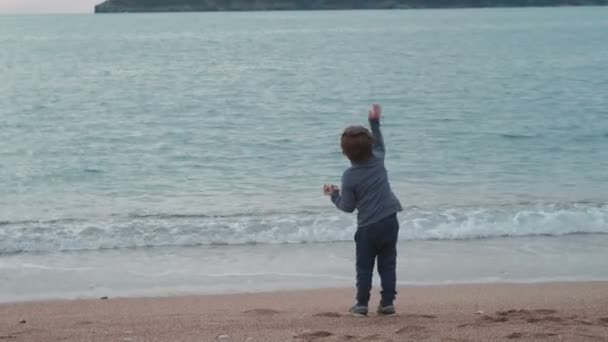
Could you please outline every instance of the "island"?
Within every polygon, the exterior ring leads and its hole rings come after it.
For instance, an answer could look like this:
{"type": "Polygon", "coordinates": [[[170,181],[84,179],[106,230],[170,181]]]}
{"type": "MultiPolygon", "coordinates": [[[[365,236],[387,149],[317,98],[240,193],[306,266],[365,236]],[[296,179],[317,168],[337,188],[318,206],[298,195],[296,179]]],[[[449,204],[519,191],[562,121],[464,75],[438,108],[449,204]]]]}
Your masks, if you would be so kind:
{"type": "Polygon", "coordinates": [[[95,7],[95,13],[146,12],[191,12],[230,11],[268,11],[291,10],[339,10],[362,9],[403,9],[426,8],[471,8],[494,7],[523,7],[601,5],[608,5],[608,0],[107,0],[95,7]]]}

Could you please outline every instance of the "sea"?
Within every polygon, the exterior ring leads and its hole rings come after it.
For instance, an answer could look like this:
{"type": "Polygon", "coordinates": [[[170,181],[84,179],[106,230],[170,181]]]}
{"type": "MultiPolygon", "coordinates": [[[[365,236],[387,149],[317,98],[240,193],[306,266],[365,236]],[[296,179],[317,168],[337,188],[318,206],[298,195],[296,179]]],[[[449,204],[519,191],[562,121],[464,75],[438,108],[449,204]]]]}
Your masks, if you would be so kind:
{"type": "Polygon", "coordinates": [[[321,192],[323,183],[338,183],[348,164],[339,147],[340,131],[349,124],[366,124],[369,104],[384,105],[382,127],[387,147],[386,164],[393,190],[403,203],[397,268],[399,285],[608,280],[608,7],[563,7],[557,8],[220,13],[0,16],[0,301],[233,293],[354,286],[354,215],[339,212],[321,192]]]}

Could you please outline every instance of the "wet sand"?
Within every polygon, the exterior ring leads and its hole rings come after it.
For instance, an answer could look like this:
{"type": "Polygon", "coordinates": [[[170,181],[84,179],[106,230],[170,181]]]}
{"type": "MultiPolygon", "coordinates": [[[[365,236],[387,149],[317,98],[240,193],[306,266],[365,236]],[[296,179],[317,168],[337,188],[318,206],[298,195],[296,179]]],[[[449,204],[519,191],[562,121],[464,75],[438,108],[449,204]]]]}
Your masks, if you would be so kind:
{"type": "Polygon", "coordinates": [[[354,289],[335,289],[249,294],[155,298],[115,298],[88,300],[13,303],[0,305],[0,341],[215,341],[219,338],[228,341],[313,341],[317,342],[336,341],[572,341],[608,341],[608,282],[579,282],[573,283],[453,285],[447,286],[405,287],[400,289],[397,303],[398,315],[389,317],[379,317],[373,311],[378,300],[377,289],[374,290],[369,318],[352,318],[345,312],[353,302],[354,289]]]}

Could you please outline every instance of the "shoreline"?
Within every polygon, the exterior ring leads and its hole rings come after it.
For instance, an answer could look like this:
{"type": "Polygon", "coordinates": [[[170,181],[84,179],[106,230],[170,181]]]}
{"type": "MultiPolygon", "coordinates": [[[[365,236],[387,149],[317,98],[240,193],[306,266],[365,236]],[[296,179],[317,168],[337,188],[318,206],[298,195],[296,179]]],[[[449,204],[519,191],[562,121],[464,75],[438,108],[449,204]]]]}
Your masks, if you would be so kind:
{"type": "MultiPolygon", "coordinates": [[[[260,293],[284,290],[299,290],[333,288],[351,288],[354,284],[354,248],[351,242],[329,244],[268,245],[197,247],[174,247],[88,251],[70,253],[22,254],[0,257],[0,272],[3,276],[0,285],[0,303],[62,299],[94,299],[104,296],[115,297],[153,297],[241,293],[246,292],[260,293]]],[[[583,235],[558,238],[541,237],[460,241],[404,241],[399,243],[399,253],[397,263],[398,285],[407,287],[445,285],[515,283],[513,284],[595,281],[608,280],[604,248],[608,242],[608,236],[583,235]]],[[[376,274],[373,281],[378,284],[379,279],[376,274]]]]}
{"type": "MultiPolygon", "coordinates": [[[[247,291],[203,292],[192,291],[186,292],[176,292],[164,294],[155,294],[157,293],[139,295],[127,294],[120,294],[112,296],[110,292],[104,295],[102,291],[99,296],[90,295],[78,296],[56,296],[28,298],[0,301],[0,313],[2,307],[20,305],[86,302],[90,302],[110,300],[132,301],[147,300],[197,298],[218,298],[225,297],[274,296],[278,295],[282,296],[297,295],[303,293],[345,291],[351,291],[354,297],[356,287],[347,287],[343,286],[329,286],[307,287],[247,291]]],[[[398,283],[397,287],[400,291],[407,290],[460,288],[475,287],[507,287],[557,285],[595,284],[608,286],[608,279],[599,278],[595,279],[566,279],[548,280],[494,281],[480,282],[472,281],[437,283],[398,283]]],[[[374,274],[372,294],[372,300],[375,295],[380,296],[376,287],[380,286],[378,277],[374,274]]]]}
{"type": "Polygon", "coordinates": [[[354,289],[348,288],[211,295],[137,298],[121,298],[26,302],[0,304],[0,339],[18,341],[215,341],[218,335],[230,335],[233,341],[244,341],[248,338],[258,341],[399,341],[403,340],[454,341],[536,341],[540,340],[589,341],[608,341],[608,282],[570,282],[566,283],[438,285],[400,287],[397,302],[398,315],[393,317],[378,317],[373,313],[379,297],[377,287],[372,290],[371,313],[365,320],[347,316],[346,311],[353,304],[354,289]]]}

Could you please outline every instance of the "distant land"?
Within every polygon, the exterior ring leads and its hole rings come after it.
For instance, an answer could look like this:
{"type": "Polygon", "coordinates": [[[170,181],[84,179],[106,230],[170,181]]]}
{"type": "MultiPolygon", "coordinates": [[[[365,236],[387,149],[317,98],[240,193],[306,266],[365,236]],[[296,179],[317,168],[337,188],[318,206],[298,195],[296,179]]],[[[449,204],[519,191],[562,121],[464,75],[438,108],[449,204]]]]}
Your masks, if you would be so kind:
{"type": "Polygon", "coordinates": [[[145,12],[191,12],[230,11],[262,11],[295,10],[339,10],[362,9],[402,9],[425,8],[472,8],[495,7],[532,7],[563,6],[608,5],[608,0],[108,0],[94,7],[96,13],[145,12]]]}

